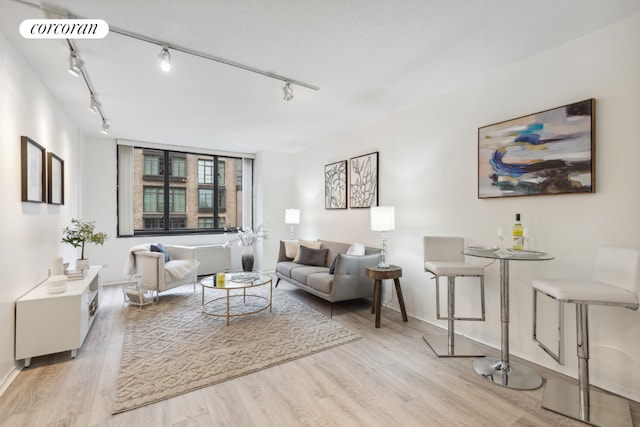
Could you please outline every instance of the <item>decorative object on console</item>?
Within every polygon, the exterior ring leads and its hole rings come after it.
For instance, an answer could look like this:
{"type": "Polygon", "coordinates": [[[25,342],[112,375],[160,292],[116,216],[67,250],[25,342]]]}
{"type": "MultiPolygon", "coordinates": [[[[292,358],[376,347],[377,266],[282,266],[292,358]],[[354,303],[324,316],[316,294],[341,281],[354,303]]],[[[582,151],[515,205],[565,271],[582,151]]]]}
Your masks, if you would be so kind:
{"type": "Polygon", "coordinates": [[[294,239],[294,225],[300,224],[300,209],[285,209],[285,224],[290,225],[290,232],[289,239],[292,240],[294,239]]]}
{"type": "Polygon", "coordinates": [[[238,236],[236,240],[243,246],[243,251],[241,260],[243,271],[250,272],[253,270],[254,260],[254,253],[253,248],[255,244],[261,240],[268,238],[268,232],[264,229],[262,224],[254,231],[249,228],[238,228],[237,232],[238,236]]]}
{"type": "Polygon", "coordinates": [[[347,160],[343,160],[335,163],[325,165],[325,209],[347,209],[347,160]]]}
{"type": "Polygon", "coordinates": [[[102,245],[108,239],[108,235],[103,232],[95,232],[95,222],[87,221],[82,221],[78,219],[72,219],[71,224],[63,229],[63,236],[61,242],[70,244],[75,248],[81,248],[81,256],[76,262],[76,270],[82,270],[88,268],[89,264],[88,258],[85,258],[85,245],[89,243],[97,245],[102,245]]]}
{"type": "Polygon", "coordinates": [[[588,99],[583,101],[483,127],[478,129],[478,198],[487,198],[566,193],[595,193],[595,99],[588,99]]]}
{"type": "Polygon", "coordinates": [[[59,275],[51,276],[47,281],[47,293],[51,294],[62,293],[67,290],[67,277],[63,274],[59,275]]]}
{"type": "Polygon", "coordinates": [[[378,152],[372,153],[350,159],[350,208],[367,208],[378,205],[378,152]]]}
{"type": "Polygon", "coordinates": [[[63,258],[61,257],[52,257],[50,261],[49,275],[52,276],[56,276],[63,275],[64,273],[64,265],[63,258]]]}
{"type": "Polygon", "coordinates": [[[47,199],[49,204],[64,205],[64,162],[60,157],[50,152],[47,155],[47,193],[48,197],[47,199]]]}
{"type": "Polygon", "coordinates": [[[22,191],[22,201],[29,202],[44,203],[46,200],[46,173],[45,175],[46,166],[45,161],[46,157],[45,148],[26,136],[21,136],[21,147],[22,191]]]}
{"type": "Polygon", "coordinates": [[[386,206],[379,206],[375,207],[372,207],[370,212],[371,224],[371,231],[381,231],[381,239],[382,243],[380,261],[377,267],[380,268],[388,268],[391,266],[386,263],[386,231],[390,231],[395,229],[395,220],[394,207],[386,206]]]}

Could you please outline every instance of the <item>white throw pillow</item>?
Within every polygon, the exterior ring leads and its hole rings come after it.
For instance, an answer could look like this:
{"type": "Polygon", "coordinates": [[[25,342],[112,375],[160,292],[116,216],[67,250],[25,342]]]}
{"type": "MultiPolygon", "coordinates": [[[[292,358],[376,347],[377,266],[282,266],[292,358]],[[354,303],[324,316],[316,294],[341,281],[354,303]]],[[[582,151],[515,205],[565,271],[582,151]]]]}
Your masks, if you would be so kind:
{"type": "Polygon", "coordinates": [[[346,254],[346,255],[350,255],[359,256],[365,255],[365,248],[364,244],[360,243],[354,242],[349,248],[346,254]]]}
{"type": "MultiPolygon", "coordinates": [[[[304,246],[308,248],[315,249],[321,249],[322,243],[323,242],[317,242],[302,240],[299,241],[299,246],[300,246],[304,246]]],[[[296,255],[293,260],[293,262],[298,262],[299,258],[299,247],[298,248],[296,255]]]]}

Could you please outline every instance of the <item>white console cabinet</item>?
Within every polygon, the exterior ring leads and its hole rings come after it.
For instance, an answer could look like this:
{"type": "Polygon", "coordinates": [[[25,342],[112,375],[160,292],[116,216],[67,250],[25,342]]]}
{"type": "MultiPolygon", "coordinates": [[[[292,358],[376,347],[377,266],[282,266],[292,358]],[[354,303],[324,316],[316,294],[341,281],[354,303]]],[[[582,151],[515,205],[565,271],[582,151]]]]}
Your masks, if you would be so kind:
{"type": "Polygon", "coordinates": [[[51,294],[47,292],[47,280],[19,299],[16,304],[16,322],[15,355],[16,360],[25,359],[25,367],[29,367],[32,357],[71,350],[71,358],[75,357],[77,349],[81,347],[98,310],[99,298],[102,289],[100,273],[102,266],[91,266],[82,280],[71,280],[67,282],[67,290],[62,293],[51,294]]]}

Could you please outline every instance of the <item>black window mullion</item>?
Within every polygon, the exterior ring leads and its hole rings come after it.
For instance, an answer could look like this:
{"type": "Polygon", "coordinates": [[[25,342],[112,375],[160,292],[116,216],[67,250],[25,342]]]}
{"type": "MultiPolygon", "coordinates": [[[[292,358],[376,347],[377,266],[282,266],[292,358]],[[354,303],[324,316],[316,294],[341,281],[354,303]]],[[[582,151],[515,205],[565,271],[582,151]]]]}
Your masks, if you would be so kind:
{"type": "Polygon", "coordinates": [[[214,228],[216,229],[220,228],[218,223],[219,213],[219,206],[217,198],[218,190],[217,191],[219,181],[218,174],[218,156],[214,156],[213,161],[213,196],[213,218],[214,228]]]}
{"type": "Polygon", "coordinates": [[[164,230],[170,230],[170,192],[169,188],[170,180],[170,158],[169,151],[163,151],[164,161],[164,168],[162,172],[164,189],[164,213],[163,211],[164,219],[164,230]]]}

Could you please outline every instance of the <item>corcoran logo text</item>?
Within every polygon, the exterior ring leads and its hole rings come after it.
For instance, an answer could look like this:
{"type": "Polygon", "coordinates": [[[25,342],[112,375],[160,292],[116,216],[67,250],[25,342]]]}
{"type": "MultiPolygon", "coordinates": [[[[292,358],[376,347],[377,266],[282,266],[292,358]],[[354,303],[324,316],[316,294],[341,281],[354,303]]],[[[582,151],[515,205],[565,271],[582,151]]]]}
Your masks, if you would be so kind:
{"type": "Polygon", "coordinates": [[[20,33],[24,38],[35,39],[98,39],[103,38],[109,33],[109,26],[104,20],[98,19],[25,19],[20,25],[19,29],[20,33]]]}

